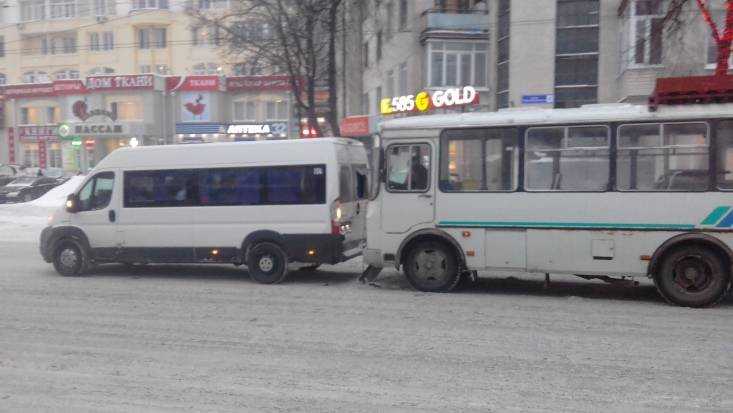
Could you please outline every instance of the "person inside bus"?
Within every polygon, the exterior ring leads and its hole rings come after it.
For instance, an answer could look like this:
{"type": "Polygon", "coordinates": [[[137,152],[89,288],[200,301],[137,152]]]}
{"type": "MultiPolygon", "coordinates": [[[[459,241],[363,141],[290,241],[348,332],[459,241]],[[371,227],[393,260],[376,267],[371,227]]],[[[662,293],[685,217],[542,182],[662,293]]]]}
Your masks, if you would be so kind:
{"type": "Polygon", "coordinates": [[[419,149],[415,148],[413,151],[411,165],[411,190],[423,190],[427,189],[428,183],[428,171],[426,167],[422,164],[419,149]]]}

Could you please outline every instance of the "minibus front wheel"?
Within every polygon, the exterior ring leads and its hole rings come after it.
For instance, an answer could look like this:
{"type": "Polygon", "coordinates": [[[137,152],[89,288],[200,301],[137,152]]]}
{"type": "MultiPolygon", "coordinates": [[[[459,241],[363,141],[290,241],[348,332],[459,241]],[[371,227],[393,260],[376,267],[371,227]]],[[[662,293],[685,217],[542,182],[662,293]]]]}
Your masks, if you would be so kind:
{"type": "Polygon", "coordinates": [[[68,239],[63,239],[57,243],[53,258],[53,264],[56,271],[63,276],[74,276],[81,275],[86,269],[88,265],[88,258],[82,246],[74,240],[68,239]]]}
{"type": "Polygon", "coordinates": [[[444,243],[435,241],[423,241],[416,244],[410,248],[403,264],[405,275],[412,286],[418,290],[428,292],[450,292],[455,288],[461,279],[457,258],[452,249],[444,243]]]}
{"type": "Polygon", "coordinates": [[[281,282],[286,278],[287,272],[288,260],[287,255],[281,247],[271,242],[260,242],[249,249],[246,260],[249,273],[252,279],[260,283],[267,284],[276,284],[281,282]]]}

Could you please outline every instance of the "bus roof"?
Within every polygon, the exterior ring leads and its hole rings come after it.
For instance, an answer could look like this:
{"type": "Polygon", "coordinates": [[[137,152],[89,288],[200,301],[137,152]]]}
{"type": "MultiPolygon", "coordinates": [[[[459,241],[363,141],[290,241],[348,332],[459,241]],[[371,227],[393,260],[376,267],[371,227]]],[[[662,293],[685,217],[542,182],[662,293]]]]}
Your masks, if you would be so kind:
{"type": "Polygon", "coordinates": [[[711,104],[663,106],[656,111],[650,111],[648,107],[643,105],[621,104],[595,104],[569,109],[549,109],[526,107],[519,108],[503,109],[496,112],[477,112],[442,114],[422,116],[414,116],[384,121],[380,127],[382,131],[408,129],[422,129],[530,125],[586,123],[600,122],[605,123],[619,121],[627,122],[642,121],[665,121],[691,119],[718,118],[733,118],[733,104],[711,104]]]}
{"type": "MultiPolygon", "coordinates": [[[[112,152],[100,162],[96,169],[111,168],[150,168],[154,169],[167,168],[190,168],[205,167],[213,165],[228,165],[270,163],[321,163],[329,157],[327,147],[338,145],[363,145],[357,141],[341,138],[314,138],[308,139],[260,141],[221,143],[186,144],[151,146],[145,146],[133,148],[121,148],[112,152]]],[[[332,151],[334,159],[336,151],[332,151]]]]}

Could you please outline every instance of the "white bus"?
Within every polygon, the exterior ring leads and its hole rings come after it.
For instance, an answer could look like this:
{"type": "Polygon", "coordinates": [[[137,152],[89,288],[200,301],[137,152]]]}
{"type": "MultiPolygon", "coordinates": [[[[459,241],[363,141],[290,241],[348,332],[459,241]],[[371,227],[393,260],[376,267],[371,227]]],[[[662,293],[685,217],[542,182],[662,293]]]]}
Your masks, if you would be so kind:
{"type": "Polygon", "coordinates": [[[366,153],[361,143],[346,139],[325,138],[321,139],[141,147],[116,150],[99,163],[75,193],[69,196],[66,207],[56,212],[41,236],[40,248],[43,258],[64,275],[77,275],[93,264],[114,263],[138,264],[157,263],[229,263],[247,266],[251,277],[260,283],[276,283],[283,280],[290,264],[312,269],[322,263],[334,264],[361,254],[365,240],[365,219],[368,194],[368,169],[366,153]]]}
{"type": "Polygon", "coordinates": [[[545,274],[561,273],[608,280],[639,276],[652,277],[661,295],[673,304],[696,307],[715,304],[730,290],[733,230],[733,104],[662,107],[655,113],[640,105],[591,105],[576,109],[512,109],[491,113],[469,113],[410,117],[386,121],[381,127],[381,175],[368,210],[366,262],[369,266],[361,279],[374,279],[385,265],[401,269],[415,289],[433,292],[451,291],[463,276],[476,276],[477,271],[502,270],[545,274]]]}

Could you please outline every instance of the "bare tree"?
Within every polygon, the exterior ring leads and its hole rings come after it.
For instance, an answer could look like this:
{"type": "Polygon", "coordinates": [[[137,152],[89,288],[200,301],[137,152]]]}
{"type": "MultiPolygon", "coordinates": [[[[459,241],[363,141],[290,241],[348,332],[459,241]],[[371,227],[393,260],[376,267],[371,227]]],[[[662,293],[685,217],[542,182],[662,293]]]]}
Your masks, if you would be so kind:
{"type": "Polygon", "coordinates": [[[251,75],[264,71],[286,73],[290,78],[298,118],[307,118],[310,127],[321,137],[322,131],[318,121],[317,92],[325,88],[329,91],[328,104],[325,116],[333,134],[339,136],[338,112],[336,38],[341,29],[338,16],[342,0],[237,0],[229,11],[210,13],[204,10],[190,10],[200,26],[207,26],[219,32],[230,61],[249,65],[251,75]]]}
{"type": "MultiPolygon", "coordinates": [[[[710,29],[712,38],[717,46],[717,51],[716,76],[723,76],[728,74],[729,66],[729,60],[731,53],[731,46],[733,42],[733,0],[725,0],[726,13],[723,27],[718,27],[718,24],[714,21],[708,1],[704,0],[694,0],[700,16],[707,24],[710,29]]],[[[684,17],[686,4],[693,0],[671,0],[665,18],[665,25],[669,32],[677,32],[683,29],[688,22],[684,17]]]]}

